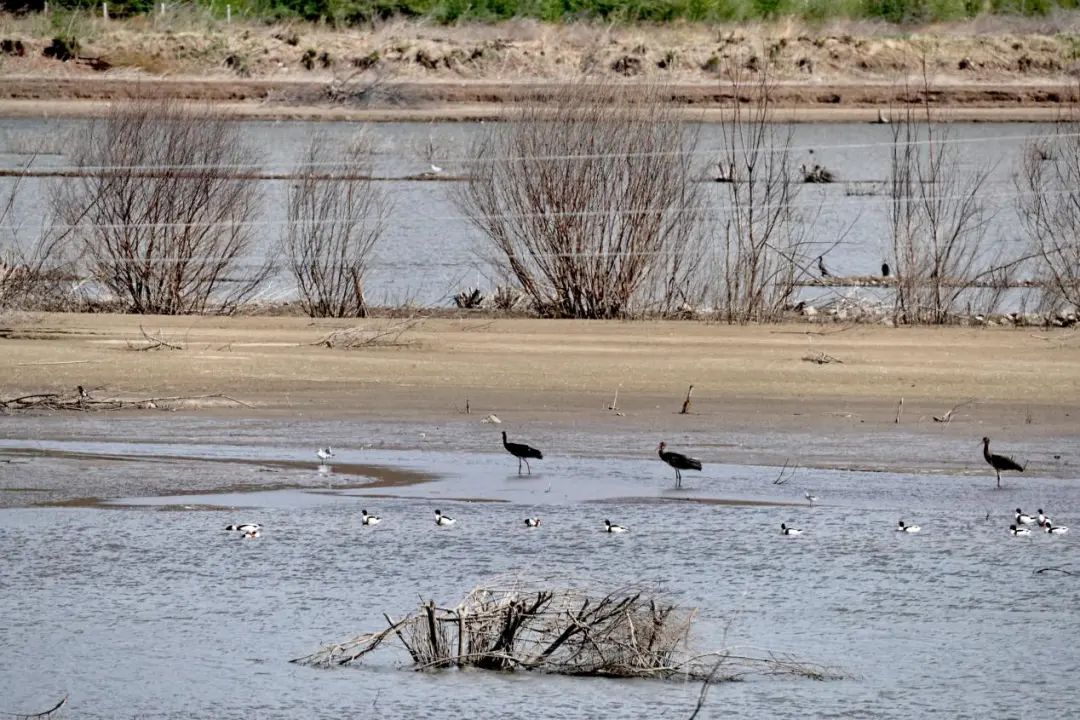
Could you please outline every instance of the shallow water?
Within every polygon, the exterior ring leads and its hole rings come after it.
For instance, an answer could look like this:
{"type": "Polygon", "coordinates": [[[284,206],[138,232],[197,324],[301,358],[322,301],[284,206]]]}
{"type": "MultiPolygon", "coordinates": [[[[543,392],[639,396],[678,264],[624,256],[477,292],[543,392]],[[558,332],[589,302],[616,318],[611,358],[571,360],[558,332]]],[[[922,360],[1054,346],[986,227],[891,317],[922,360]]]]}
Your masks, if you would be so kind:
{"type": "MultiPolygon", "coordinates": [[[[628,708],[637,716],[688,717],[699,691],[696,684],[563,678],[450,671],[420,674],[397,668],[403,655],[390,650],[363,666],[328,672],[287,663],[329,641],[383,626],[382,613],[404,614],[422,597],[453,604],[474,586],[506,573],[602,590],[643,582],[700,611],[693,639],[697,649],[753,645],[840,667],[853,677],[836,681],[765,678],[713,688],[703,716],[840,717],[984,717],[1069,716],[1077,695],[1080,577],[1032,571],[1049,566],[1079,570],[1080,489],[1074,481],[1033,475],[994,492],[985,476],[807,469],[790,487],[773,485],[774,467],[710,463],[675,492],[665,468],[652,456],[550,453],[527,477],[518,477],[514,459],[500,452],[341,447],[338,460],[441,472],[435,483],[369,490],[339,488],[346,477],[306,467],[279,470],[273,478],[301,488],[239,495],[195,495],[126,501],[128,509],[30,508],[0,510],[0,648],[0,693],[6,710],[39,710],[67,692],[74,717],[205,717],[239,713],[286,717],[337,716],[371,711],[382,717],[489,716],[589,717],[628,708]],[[1045,508],[1074,534],[1013,539],[1005,531],[1015,506],[1045,508]],[[244,542],[222,528],[235,520],[262,522],[267,530],[259,540],[244,542]],[[673,501],[694,498],[736,498],[798,503],[784,506],[735,506],[673,501]],[[436,529],[431,518],[435,506],[459,520],[453,528],[436,529]],[[605,516],[632,528],[627,536],[610,536],[601,531],[605,516]],[[899,535],[892,530],[899,517],[924,527],[918,536],[899,535]],[[375,529],[359,525],[361,507],[385,518],[375,529]],[[779,536],[780,521],[805,529],[798,539],[779,536]],[[822,503],[812,508],[801,502],[802,488],[812,488],[822,503]],[[232,509],[183,511],[177,504],[236,506],[232,509]],[[544,517],[537,531],[522,527],[526,514],[544,517]]],[[[0,466],[2,483],[45,481],[77,483],[89,473],[109,476],[114,488],[149,477],[166,489],[186,480],[227,485],[265,461],[309,455],[311,449],[244,441],[246,423],[178,420],[152,426],[167,442],[123,442],[85,427],[79,440],[38,440],[40,455],[0,466]],[[142,458],[90,463],[47,453],[59,449],[142,458]],[[213,428],[237,444],[188,440],[213,428]]],[[[6,449],[36,445],[9,427],[6,449]]]]}
{"type": "MultiPolygon", "coordinates": [[[[481,123],[367,123],[242,122],[242,136],[255,147],[253,160],[272,172],[289,172],[314,132],[320,132],[330,145],[345,145],[359,132],[368,134],[377,149],[374,173],[391,179],[382,184],[395,203],[384,238],[377,247],[367,289],[369,298],[377,303],[447,305],[454,294],[474,284],[490,292],[498,277],[483,258],[489,255],[483,239],[450,197],[457,182],[432,182],[410,179],[428,170],[426,148],[434,146],[438,163],[448,175],[463,176],[469,171],[468,147],[485,129],[481,123]]],[[[802,124],[791,126],[793,164],[823,165],[838,177],[834,184],[800,186],[799,211],[814,222],[809,254],[827,253],[827,265],[834,275],[876,275],[889,252],[888,217],[889,199],[880,189],[888,175],[892,127],[866,124],[802,124]]],[[[983,191],[989,210],[984,258],[1021,255],[1025,236],[1017,215],[1014,177],[1027,139],[1053,132],[1050,124],[956,123],[937,128],[955,142],[960,173],[990,171],[983,191]]],[[[65,120],[5,119],[0,127],[0,167],[20,167],[32,158],[35,167],[65,167],[69,162],[64,153],[85,121],[65,120]]],[[[284,230],[287,182],[263,181],[264,210],[260,215],[255,263],[272,251],[284,230]]],[[[28,179],[8,228],[17,227],[22,242],[36,239],[35,229],[45,221],[48,180],[28,179]]],[[[700,125],[695,174],[713,178],[721,140],[717,125],[700,125]]],[[[713,223],[723,218],[728,202],[725,186],[709,183],[706,189],[707,214],[713,223]]],[[[294,287],[283,276],[265,296],[281,299],[291,294],[294,287]]],[[[881,293],[872,289],[843,289],[841,294],[880,299],[881,293]]],[[[0,191],[6,192],[12,179],[0,177],[0,191]]],[[[1017,303],[1020,295],[1013,293],[1009,302],[1017,303]]]]}

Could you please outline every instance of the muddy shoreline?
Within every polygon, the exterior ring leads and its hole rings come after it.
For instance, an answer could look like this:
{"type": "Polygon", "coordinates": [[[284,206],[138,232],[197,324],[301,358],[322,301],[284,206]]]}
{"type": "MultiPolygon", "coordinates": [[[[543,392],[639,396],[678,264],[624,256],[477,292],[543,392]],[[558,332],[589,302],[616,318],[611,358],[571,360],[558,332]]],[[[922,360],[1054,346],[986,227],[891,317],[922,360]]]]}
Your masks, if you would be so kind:
{"type": "Polygon", "coordinates": [[[658,440],[691,448],[709,463],[865,472],[985,474],[978,440],[984,435],[1029,458],[1043,477],[1072,477],[1080,398],[1080,334],[1073,330],[1035,331],[1029,328],[893,328],[856,326],[822,335],[814,325],[733,327],[694,322],[581,322],[577,321],[430,319],[417,326],[399,347],[332,350],[313,343],[330,329],[355,322],[285,317],[160,317],[50,314],[26,317],[0,341],[0,398],[39,392],[71,393],[81,384],[96,398],[177,397],[226,393],[244,405],[202,399],[139,410],[18,412],[0,416],[0,437],[22,442],[134,442],[164,447],[111,453],[136,468],[143,451],[183,465],[169,443],[221,443],[223,428],[249,428],[244,436],[226,441],[244,447],[243,461],[273,473],[207,471],[192,479],[173,479],[111,488],[109,471],[94,466],[106,459],[84,458],[88,478],[75,487],[34,484],[27,465],[0,462],[0,503],[20,505],[75,498],[128,496],[291,483],[285,474],[314,471],[313,448],[327,442],[365,452],[342,462],[382,487],[404,488],[431,479],[397,467],[399,457],[424,462],[433,452],[483,458],[502,453],[497,436],[503,428],[565,458],[654,458],[658,440]],[[146,324],[183,340],[177,351],[134,352],[129,344],[146,324]],[[803,361],[808,347],[842,359],[844,364],[820,366],[803,361]],[[689,413],[678,413],[689,384],[696,386],[689,413]],[[379,468],[378,452],[388,452],[389,465],[379,468]],[[38,487],[61,494],[42,497],[38,487]]]}
{"type": "MultiPolygon", "coordinates": [[[[352,105],[325,102],[327,80],[308,80],[157,78],[52,78],[32,77],[0,77],[0,117],[19,118],[50,117],[100,117],[116,99],[135,97],[166,97],[213,104],[215,109],[235,119],[396,122],[469,121],[498,120],[510,117],[521,102],[544,102],[557,88],[559,83],[506,81],[408,81],[390,84],[394,102],[352,105]]],[[[1051,122],[1061,117],[1076,87],[1067,81],[1041,80],[1028,83],[954,83],[935,87],[932,101],[938,118],[945,121],[994,122],[1051,122]]],[[[780,82],[774,90],[775,121],[853,123],[876,122],[899,112],[902,107],[919,101],[919,94],[895,83],[855,82],[813,84],[780,82]]],[[[732,94],[717,82],[665,85],[669,100],[687,119],[715,123],[727,117],[732,94]]]]}

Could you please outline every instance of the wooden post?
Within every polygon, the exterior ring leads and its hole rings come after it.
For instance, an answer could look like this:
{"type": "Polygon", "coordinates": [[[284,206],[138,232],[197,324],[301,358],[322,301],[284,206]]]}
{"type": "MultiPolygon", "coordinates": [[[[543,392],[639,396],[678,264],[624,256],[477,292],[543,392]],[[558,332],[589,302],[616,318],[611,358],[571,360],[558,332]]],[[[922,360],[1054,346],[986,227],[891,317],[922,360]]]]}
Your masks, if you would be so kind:
{"type": "Polygon", "coordinates": [[[166,7],[165,2],[161,2],[160,5],[160,14],[163,18],[164,16],[166,7]]]}
{"type": "Polygon", "coordinates": [[[691,384],[688,389],[685,399],[679,414],[688,414],[691,403],[691,399],[692,393],[694,386],[691,384]]]}
{"type": "Polygon", "coordinates": [[[226,4],[226,18],[227,24],[231,24],[231,5],[226,4]]]}
{"type": "Polygon", "coordinates": [[[459,667],[463,664],[464,646],[464,637],[465,627],[462,612],[460,608],[457,612],[458,618],[458,633],[457,656],[457,664],[459,667]]]}
{"type": "Polygon", "coordinates": [[[431,645],[434,651],[436,661],[440,661],[444,660],[439,642],[436,625],[435,614],[434,601],[430,600],[426,608],[427,619],[431,645]]]}
{"type": "Polygon", "coordinates": [[[107,21],[109,19],[107,2],[102,2],[102,5],[103,19],[107,21]]]}

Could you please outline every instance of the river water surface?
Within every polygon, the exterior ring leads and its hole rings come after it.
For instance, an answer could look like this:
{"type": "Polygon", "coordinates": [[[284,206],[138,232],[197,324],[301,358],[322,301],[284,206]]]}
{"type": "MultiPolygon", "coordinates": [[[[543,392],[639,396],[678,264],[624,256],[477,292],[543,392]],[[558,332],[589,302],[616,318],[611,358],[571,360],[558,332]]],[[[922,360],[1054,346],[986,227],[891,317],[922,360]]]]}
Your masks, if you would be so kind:
{"type": "MultiPolygon", "coordinates": [[[[373,170],[393,203],[385,234],[377,247],[367,287],[369,299],[378,304],[448,305],[453,295],[472,285],[488,292],[501,280],[486,260],[491,252],[484,239],[452,198],[470,169],[469,146],[489,128],[475,123],[321,123],[315,122],[240,122],[242,139],[251,146],[251,165],[276,174],[292,171],[312,135],[320,133],[328,145],[345,147],[357,134],[367,135],[376,150],[373,170]],[[460,180],[444,182],[423,177],[432,160],[438,163],[443,176],[460,180]]],[[[882,261],[890,256],[888,213],[891,201],[885,192],[893,137],[892,126],[863,124],[800,124],[776,129],[783,135],[790,129],[793,165],[823,165],[837,177],[831,185],[801,185],[797,206],[808,235],[808,262],[822,252],[833,275],[867,276],[879,274],[882,261]]],[[[1050,124],[994,124],[954,123],[935,130],[956,153],[958,188],[974,173],[988,172],[981,194],[986,210],[981,229],[986,234],[979,265],[1025,254],[1025,234],[1016,210],[1017,194],[1015,179],[1026,142],[1054,131],[1050,124]]],[[[5,119],[0,127],[0,167],[60,168],[70,165],[66,154],[86,121],[5,119]]],[[[285,229],[288,181],[262,180],[263,206],[255,221],[257,244],[248,262],[254,265],[273,252],[285,229]]],[[[6,240],[14,228],[22,244],[35,239],[43,223],[48,223],[48,199],[55,180],[30,178],[25,184],[14,214],[1,230],[0,240],[6,240]]],[[[722,140],[717,126],[705,124],[696,129],[695,175],[705,180],[714,178],[722,140]]],[[[727,214],[726,185],[709,182],[705,192],[706,224],[720,222],[727,214]]],[[[295,295],[295,283],[283,274],[262,295],[270,299],[286,299],[295,295]]],[[[10,188],[11,178],[0,178],[0,191],[10,188]]],[[[871,290],[860,290],[856,294],[875,296],[871,290]]],[[[714,227],[705,231],[718,238],[714,227]]]]}
{"type": "MultiPolygon", "coordinates": [[[[790,486],[773,484],[778,468],[726,463],[710,452],[703,474],[688,474],[680,492],[655,456],[627,455],[613,438],[595,440],[571,455],[550,452],[524,477],[506,453],[472,449],[474,442],[449,428],[432,434],[436,446],[425,448],[418,429],[410,447],[336,447],[340,464],[363,463],[437,475],[430,483],[356,489],[364,479],[316,470],[310,447],[297,445],[295,427],[256,440],[245,422],[166,420],[144,427],[138,443],[123,439],[132,426],[84,428],[75,439],[37,440],[48,419],[6,428],[0,448],[0,481],[5,490],[84,482],[160,483],[159,497],[118,499],[102,507],[25,507],[0,510],[0,710],[23,712],[41,709],[68,693],[73,717],[448,717],[689,717],[700,689],[694,682],[580,679],[474,671],[410,672],[402,652],[380,651],[366,664],[336,671],[289,664],[324,643],[384,627],[383,612],[399,617],[428,597],[451,606],[478,584],[509,575],[602,591],[640,583],[700,612],[691,641],[700,650],[749,647],[789,653],[841,669],[847,678],[822,682],[786,677],[757,678],[714,687],[703,717],[1071,717],[1080,692],[1080,486],[1068,478],[1028,473],[995,492],[986,473],[802,469],[790,486]],[[1006,530],[1014,507],[1045,509],[1072,534],[1015,539],[1006,530]],[[175,488],[242,484],[258,476],[287,487],[247,493],[175,495],[175,488]],[[267,529],[259,540],[242,541],[223,527],[237,521],[261,522],[267,529]],[[622,537],[601,532],[605,517],[632,528],[622,537]],[[361,508],[384,517],[378,528],[360,526],[361,508]],[[433,525],[435,507],[459,521],[450,529],[433,525]],[[924,528],[911,536],[892,531],[900,518],[924,528]],[[779,535],[781,521],[806,530],[797,539],[779,535]],[[688,500],[760,500],[755,507],[688,500]],[[521,521],[540,514],[544,526],[529,531],[521,521]],[[812,508],[801,497],[807,488],[820,497],[812,508]],[[1047,567],[1072,569],[1078,575],[1034,571],[1047,567]],[[207,443],[208,434],[235,439],[207,443]]],[[[372,425],[349,426],[356,437],[371,437],[372,425]]]]}

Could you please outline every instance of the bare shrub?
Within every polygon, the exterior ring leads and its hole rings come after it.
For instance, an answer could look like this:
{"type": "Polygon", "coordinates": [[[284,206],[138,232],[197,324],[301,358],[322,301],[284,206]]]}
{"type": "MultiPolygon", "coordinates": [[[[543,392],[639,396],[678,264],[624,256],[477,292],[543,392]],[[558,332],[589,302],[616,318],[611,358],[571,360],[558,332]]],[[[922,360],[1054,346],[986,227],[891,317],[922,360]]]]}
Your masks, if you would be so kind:
{"type": "Polygon", "coordinates": [[[650,311],[666,312],[696,293],[695,274],[702,258],[698,218],[700,191],[691,176],[691,156],[697,140],[655,89],[578,85],[557,89],[547,104],[532,104],[521,109],[512,122],[503,123],[483,134],[472,146],[473,167],[467,183],[454,198],[487,240],[497,269],[513,277],[541,315],[555,317],[614,318],[650,311]]]}
{"type": "Polygon", "coordinates": [[[370,146],[362,139],[354,140],[340,161],[329,167],[330,158],[341,158],[341,149],[330,147],[325,137],[316,135],[305,151],[298,172],[300,179],[290,187],[287,231],[283,243],[288,266],[296,281],[301,307],[311,317],[365,317],[367,313],[364,284],[374,246],[385,228],[390,209],[386,196],[370,179],[370,146]]]}
{"type": "Polygon", "coordinates": [[[1080,133],[1080,122],[1074,108],[1073,115],[1056,123],[1051,152],[1047,151],[1046,140],[1031,140],[1023,155],[1017,179],[1020,215],[1028,236],[1029,251],[1038,261],[1036,273],[1042,287],[1042,311],[1053,312],[1080,307],[1080,133]]]}
{"type": "MultiPolygon", "coordinates": [[[[16,174],[0,202],[0,309],[67,310],[72,309],[73,297],[71,290],[74,283],[72,264],[66,253],[66,231],[53,229],[48,222],[33,239],[23,237],[16,216],[16,209],[20,196],[24,191],[24,175],[16,174]]],[[[30,158],[21,169],[28,170],[33,163],[34,158],[30,158]]]]}
{"type": "Polygon", "coordinates": [[[85,257],[90,275],[115,295],[128,312],[162,314],[232,312],[263,283],[273,268],[270,260],[252,262],[248,255],[253,249],[254,237],[250,222],[259,211],[258,185],[243,170],[252,171],[250,149],[241,141],[238,127],[207,108],[197,110],[179,101],[138,99],[113,104],[103,121],[91,124],[70,154],[80,176],[62,184],[52,200],[58,216],[73,227],[72,238],[85,257]]]}
{"type": "Polygon", "coordinates": [[[385,615],[390,627],[333,644],[291,662],[329,668],[358,662],[385,643],[400,643],[412,660],[412,667],[420,671],[451,667],[471,667],[493,671],[524,670],[582,677],[645,678],[689,678],[713,682],[737,680],[748,675],[777,675],[824,679],[844,677],[838,670],[785,655],[756,650],[695,653],[688,639],[696,611],[680,607],[645,589],[630,588],[604,594],[511,580],[474,588],[455,608],[440,608],[431,600],[396,623],[385,615]]]}
{"type": "Polygon", "coordinates": [[[965,171],[957,144],[949,142],[949,128],[935,122],[929,106],[930,86],[924,81],[923,94],[926,101],[923,108],[908,107],[893,126],[889,184],[892,263],[896,275],[894,321],[900,323],[945,323],[956,318],[965,295],[982,273],[992,273],[1000,258],[984,258],[986,233],[991,214],[981,194],[991,172],[988,165],[965,171]]]}
{"type": "Polygon", "coordinates": [[[729,181],[717,185],[726,211],[719,221],[717,311],[720,318],[728,322],[770,322],[780,320],[792,300],[799,282],[810,276],[806,269],[811,252],[809,233],[814,220],[800,209],[797,202],[803,177],[793,165],[791,148],[792,130],[772,123],[772,81],[765,67],[750,84],[746,79],[746,71],[733,62],[728,72],[730,86],[725,94],[730,98],[720,125],[721,143],[719,165],[729,181]],[[750,102],[742,102],[748,94],[750,102]]]}

